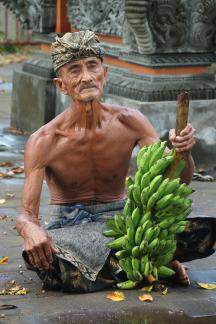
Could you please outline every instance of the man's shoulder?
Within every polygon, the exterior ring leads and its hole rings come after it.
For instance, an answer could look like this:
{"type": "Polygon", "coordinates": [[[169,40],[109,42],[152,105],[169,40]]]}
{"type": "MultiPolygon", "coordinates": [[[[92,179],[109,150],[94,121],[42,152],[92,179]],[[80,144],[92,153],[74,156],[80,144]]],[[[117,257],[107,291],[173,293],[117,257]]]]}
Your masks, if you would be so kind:
{"type": "Polygon", "coordinates": [[[123,106],[115,104],[104,104],[113,112],[111,113],[117,114],[115,115],[119,117],[130,118],[140,118],[138,117],[143,116],[143,114],[137,110],[137,109],[125,106],[123,106]]]}
{"type": "Polygon", "coordinates": [[[61,114],[57,116],[49,122],[46,124],[42,126],[32,134],[31,135],[28,140],[27,145],[32,145],[35,147],[43,145],[43,146],[50,145],[56,136],[56,130],[59,126],[60,125],[64,115],[64,113],[61,113],[61,114]]]}

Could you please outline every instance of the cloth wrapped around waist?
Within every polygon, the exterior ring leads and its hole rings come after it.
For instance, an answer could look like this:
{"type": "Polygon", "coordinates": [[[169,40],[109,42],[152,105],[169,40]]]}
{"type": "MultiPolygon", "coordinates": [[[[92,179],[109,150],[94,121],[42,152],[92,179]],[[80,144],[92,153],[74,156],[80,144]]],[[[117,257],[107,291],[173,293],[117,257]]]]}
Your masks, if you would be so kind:
{"type": "Polygon", "coordinates": [[[107,238],[102,234],[106,227],[105,220],[114,216],[117,212],[122,212],[126,200],[116,201],[117,202],[83,205],[78,203],[68,206],[64,205],[52,206],[52,209],[50,221],[46,228],[52,237],[55,244],[59,249],[60,251],[57,256],[68,261],[81,271],[81,273],[88,279],[95,282],[98,273],[105,263],[110,251],[106,246],[106,244],[110,239],[107,238]]]}

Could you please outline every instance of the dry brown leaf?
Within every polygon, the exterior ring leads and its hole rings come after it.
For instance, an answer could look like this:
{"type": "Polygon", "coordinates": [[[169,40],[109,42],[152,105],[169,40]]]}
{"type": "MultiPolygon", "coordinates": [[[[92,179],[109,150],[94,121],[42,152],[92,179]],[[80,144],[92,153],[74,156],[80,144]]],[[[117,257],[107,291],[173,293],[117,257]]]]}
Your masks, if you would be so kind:
{"type": "Polygon", "coordinates": [[[106,298],[111,300],[114,301],[121,301],[125,300],[125,296],[123,292],[113,291],[115,292],[111,292],[106,295],[106,298]]]}
{"type": "Polygon", "coordinates": [[[15,196],[15,194],[13,193],[6,193],[6,197],[10,198],[14,198],[15,196]]]}
{"type": "Polygon", "coordinates": [[[147,276],[147,279],[149,283],[152,283],[156,281],[156,278],[151,274],[147,276]]]}
{"type": "Polygon", "coordinates": [[[215,289],[216,289],[216,284],[204,283],[197,282],[197,283],[199,286],[200,287],[204,289],[210,290],[215,289]]]}
{"type": "Polygon", "coordinates": [[[140,301],[141,301],[144,302],[142,301],[152,302],[153,301],[153,297],[149,294],[144,294],[142,295],[141,295],[138,297],[140,301]]]}
{"type": "Polygon", "coordinates": [[[14,175],[12,174],[14,173],[10,174],[7,172],[8,173],[0,172],[0,178],[10,178],[14,175]]]}
{"type": "Polygon", "coordinates": [[[9,257],[8,256],[4,256],[0,258],[0,265],[4,265],[8,263],[9,257]]]}
{"type": "Polygon", "coordinates": [[[0,199],[0,205],[5,203],[7,201],[4,199],[0,199]]]}
{"type": "Polygon", "coordinates": [[[19,174],[24,172],[24,168],[20,167],[14,167],[8,172],[13,172],[15,174],[19,174]]]}
{"type": "Polygon", "coordinates": [[[13,167],[14,165],[14,163],[7,161],[3,162],[0,162],[0,167],[13,167]]]}
{"type": "Polygon", "coordinates": [[[14,280],[10,282],[8,286],[4,289],[0,291],[0,295],[26,295],[28,293],[28,289],[24,288],[21,284],[17,283],[14,280]]]}
{"type": "Polygon", "coordinates": [[[153,285],[149,286],[145,286],[140,289],[142,291],[147,292],[151,292],[153,288],[153,285]]]}
{"type": "Polygon", "coordinates": [[[167,286],[162,292],[162,295],[167,295],[168,291],[168,290],[167,286]]]}

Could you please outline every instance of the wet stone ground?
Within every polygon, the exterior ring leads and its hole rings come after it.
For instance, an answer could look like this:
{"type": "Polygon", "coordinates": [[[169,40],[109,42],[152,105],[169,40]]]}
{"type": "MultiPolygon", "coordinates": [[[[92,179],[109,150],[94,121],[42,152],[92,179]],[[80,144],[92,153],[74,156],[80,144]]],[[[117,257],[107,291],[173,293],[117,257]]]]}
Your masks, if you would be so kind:
{"type": "MultiPolygon", "coordinates": [[[[134,324],[183,323],[210,324],[216,323],[216,290],[207,290],[199,288],[196,281],[216,283],[216,254],[204,259],[195,260],[187,263],[191,283],[191,287],[187,288],[177,285],[169,286],[168,295],[162,295],[160,291],[151,293],[154,299],[151,303],[139,301],[138,296],[144,293],[139,290],[125,291],[126,301],[116,302],[106,299],[107,291],[97,293],[72,295],[59,292],[44,291],[39,280],[34,273],[26,270],[21,257],[22,245],[22,239],[17,234],[15,227],[16,218],[20,211],[21,192],[23,184],[24,173],[13,174],[10,178],[0,178],[0,199],[6,199],[0,206],[0,257],[9,256],[8,264],[0,265],[0,290],[4,289],[8,283],[14,280],[29,290],[29,294],[23,295],[0,296],[0,323],[18,324],[65,323],[130,323],[134,324]],[[15,309],[1,309],[2,305],[13,305],[15,309]]],[[[12,70],[18,66],[9,65],[5,67],[0,67],[0,78],[10,85],[2,88],[0,82],[0,115],[1,119],[0,130],[0,162],[9,161],[19,167],[23,167],[23,153],[26,136],[13,134],[4,132],[4,128],[8,127],[10,123],[11,81],[12,70]]],[[[193,181],[192,186],[196,191],[193,195],[194,209],[192,217],[215,217],[216,203],[216,182],[197,182],[193,181]]],[[[41,200],[40,214],[42,226],[49,220],[49,195],[46,184],[44,182],[41,200]]],[[[11,167],[0,167],[0,172],[4,172],[11,167]]]]}

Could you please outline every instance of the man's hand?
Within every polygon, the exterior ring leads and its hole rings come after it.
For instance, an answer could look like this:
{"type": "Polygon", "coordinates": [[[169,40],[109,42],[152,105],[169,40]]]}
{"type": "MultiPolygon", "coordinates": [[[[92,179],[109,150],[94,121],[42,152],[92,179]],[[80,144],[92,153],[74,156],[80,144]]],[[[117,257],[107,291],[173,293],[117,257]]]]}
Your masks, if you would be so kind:
{"type": "Polygon", "coordinates": [[[177,151],[175,152],[190,153],[191,153],[191,151],[196,142],[195,137],[195,130],[192,126],[192,125],[188,123],[186,127],[181,131],[179,136],[177,136],[174,129],[171,129],[169,133],[169,139],[172,144],[173,148],[177,151]]]}
{"type": "Polygon", "coordinates": [[[53,254],[54,254],[58,253],[58,249],[56,248],[55,247],[50,236],[48,235],[46,231],[41,228],[40,226],[32,222],[30,222],[26,224],[21,233],[24,239],[24,249],[26,252],[28,256],[30,263],[35,267],[39,269],[48,269],[53,261],[53,254]]]}

